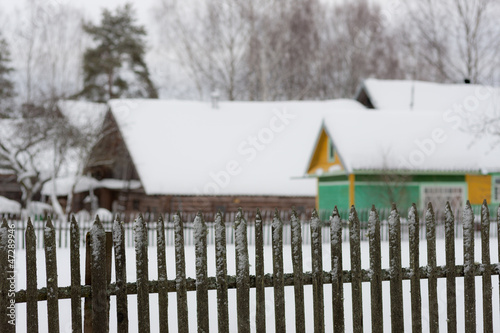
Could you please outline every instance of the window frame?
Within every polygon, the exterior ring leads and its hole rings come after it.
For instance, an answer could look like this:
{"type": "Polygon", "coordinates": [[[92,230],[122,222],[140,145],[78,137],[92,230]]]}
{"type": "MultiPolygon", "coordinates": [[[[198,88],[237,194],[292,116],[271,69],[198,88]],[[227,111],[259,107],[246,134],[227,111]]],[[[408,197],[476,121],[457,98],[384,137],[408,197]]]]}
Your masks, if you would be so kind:
{"type": "Polygon", "coordinates": [[[327,141],[328,143],[327,152],[327,156],[328,162],[334,162],[336,161],[335,157],[336,151],[335,146],[330,138],[329,137],[327,141]]]}

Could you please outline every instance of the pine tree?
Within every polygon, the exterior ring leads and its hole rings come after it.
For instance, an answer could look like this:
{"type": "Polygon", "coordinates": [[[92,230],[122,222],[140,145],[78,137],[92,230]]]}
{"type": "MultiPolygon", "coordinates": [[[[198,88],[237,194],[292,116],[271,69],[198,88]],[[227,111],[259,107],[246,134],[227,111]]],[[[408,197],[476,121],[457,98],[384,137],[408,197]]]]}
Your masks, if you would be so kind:
{"type": "Polygon", "coordinates": [[[100,25],[89,23],[83,25],[84,31],[90,35],[96,43],[96,47],[87,49],[84,55],[83,67],[84,71],[84,88],[80,95],[90,100],[103,103],[109,99],[122,97],[129,98],[139,97],[144,98],[158,98],[157,92],[151,80],[147,66],[144,60],[145,48],[145,43],[144,39],[146,32],[144,27],[136,24],[135,13],[129,3],[122,7],[118,7],[114,13],[105,9],[102,14],[100,25]]]}
{"type": "Polygon", "coordinates": [[[10,73],[14,70],[10,66],[10,54],[6,40],[0,36],[0,118],[7,117],[11,113],[12,109],[12,98],[14,95],[14,84],[10,77],[10,73]]]}

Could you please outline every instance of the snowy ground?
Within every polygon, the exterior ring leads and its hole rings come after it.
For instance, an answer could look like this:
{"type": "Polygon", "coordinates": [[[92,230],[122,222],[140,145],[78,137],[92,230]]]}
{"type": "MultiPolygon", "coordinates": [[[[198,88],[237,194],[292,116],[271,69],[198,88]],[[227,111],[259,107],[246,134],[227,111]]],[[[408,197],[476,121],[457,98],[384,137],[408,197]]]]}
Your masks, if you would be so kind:
{"type": "MultiPolygon", "coordinates": [[[[58,261],[59,286],[68,286],[70,282],[69,261],[69,249],[57,249],[58,261]]],[[[441,278],[438,283],[440,329],[446,331],[446,282],[441,278]]],[[[289,332],[294,332],[294,298],[293,287],[285,287],[287,328],[289,332]]],[[[493,292],[494,332],[500,332],[499,285],[498,275],[492,278],[493,292]]],[[[457,317],[459,331],[463,332],[464,318],[463,278],[458,278],[457,283],[457,317]]],[[[59,302],[61,332],[71,332],[70,313],[70,300],[63,300],[59,302]]],[[[306,331],[313,332],[312,293],[312,286],[305,286],[305,305],[306,331]]],[[[26,289],[25,263],[25,252],[17,249],[17,289],[26,289]]],[[[364,330],[369,332],[371,327],[370,304],[370,288],[368,283],[363,283],[364,330]]],[[[272,288],[266,288],[266,317],[267,331],[274,332],[274,323],[273,292],[272,288]]],[[[410,294],[409,281],[403,281],[404,299],[405,331],[411,331],[410,294]]],[[[383,282],[384,294],[383,306],[384,314],[384,331],[390,332],[390,313],[389,282],[383,282]]],[[[331,305],[332,301],[331,286],[324,285],[325,323],[327,330],[332,327],[331,305]]],[[[352,331],[352,315],[350,298],[351,292],[350,284],[344,284],[346,331],[352,331]]],[[[237,332],[236,311],[236,290],[229,290],[229,301],[230,332],[237,332]]],[[[423,325],[424,333],[428,331],[428,310],[427,280],[421,280],[423,325]]],[[[188,292],[188,299],[190,332],[196,332],[196,292],[188,292]]],[[[176,293],[169,293],[169,327],[171,332],[175,332],[177,324],[176,309],[176,293]]],[[[209,291],[210,311],[210,330],[217,333],[216,291],[209,291]]],[[[129,312],[130,332],[137,332],[137,308],[135,296],[129,296],[129,312]]],[[[157,294],[151,294],[150,299],[150,312],[152,332],[158,332],[157,294]]],[[[481,276],[476,281],[476,302],[478,331],[482,330],[481,276]]],[[[127,279],[135,282],[135,252],[133,248],[127,248],[127,279]]],[[[194,254],[194,246],[186,246],[186,272],[189,277],[195,277],[194,254]]],[[[26,332],[26,304],[17,304],[17,332],[26,332]]],[[[43,251],[38,249],[38,287],[46,286],[44,269],[45,260],[43,251]]],[[[149,280],[157,278],[156,263],[156,248],[149,247],[149,280]]],[[[174,279],[175,273],[174,248],[167,247],[167,262],[169,279],[174,279]]],[[[47,332],[46,311],[46,302],[39,302],[40,332],[47,332]]],[[[215,276],[215,250],[213,246],[208,246],[208,270],[209,276],[215,276]]],[[[235,275],[234,246],[228,245],[227,253],[228,263],[228,274],[235,275]]],[[[291,253],[290,246],[284,246],[284,272],[292,272],[291,253]]],[[[444,240],[437,240],[437,265],[445,265],[444,240]]],[[[330,256],[330,246],[323,244],[323,265],[325,271],[331,268],[330,256]]],[[[111,298],[110,332],[116,332],[116,309],[114,298],[111,298]]],[[[303,246],[304,271],[311,271],[310,246],[303,246]]],[[[362,242],[361,247],[363,268],[369,269],[368,242],[362,242]]],[[[265,271],[272,274],[272,264],[271,247],[265,247],[265,271]]],[[[382,267],[389,268],[389,252],[388,243],[382,243],[382,267]]],[[[456,263],[463,264],[463,242],[459,238],[456,242],[456,263]]],[[[255,290],[251,288],[251,319],[252,331],[255,331],[255,290]]],[[[343,269],[349,269],[349,243],[343,243],[343,269]]],[[[498,255],[497,239],[493,238],[490,245],[492,262],[497,262],[498,255]]],[[[408,242],[402,242],[403,253],[402,257],[403,267],[409,267],[408,242]]],[[[425,242],[420,243],[420,266],[426,265],[425,242]]],[[[250,273],[254,275],[254,247],[250,245],[249,250],[251,261],[250,273]]],[[[476,241],[475,261],[480,261],[480,241],[476,241]]],[[[82,267],[82,276],[84,273],[84,250],[81,254],[82,267]]]]}

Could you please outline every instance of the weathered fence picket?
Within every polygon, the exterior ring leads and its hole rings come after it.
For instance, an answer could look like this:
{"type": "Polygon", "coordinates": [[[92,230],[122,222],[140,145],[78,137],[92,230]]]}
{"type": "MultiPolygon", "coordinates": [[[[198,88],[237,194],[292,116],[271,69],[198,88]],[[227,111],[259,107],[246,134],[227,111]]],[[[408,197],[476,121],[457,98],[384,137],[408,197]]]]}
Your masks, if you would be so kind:
{"type": "Polygon", "coordinates": [[[446,263],[447,308],[447,325],[449,333],[457,333],[456,301],[456,281],[455,258],[455,232],[454,228],[455,226],[454,215],[448,202],[445,209],[445,232],[446,236],[445,241],[446,263]]]}
{"type": "MultiPolygon", "coordinates": [[[[161,217],[149,227],[141,215],[134,221],[137,282],[127,284],[124,224],[117,219],[113,222],[113,240],[97,217],[87,237],[87,265],[85,285],[80,285],[80,226],[74,218],[67,222],[70,230],[70,245],[71,287],[58,287],[56,257],[57,229],[49,218],[43,236],[46,260],[47,288],[36,289],[36,231],[29,219],[24,236],[26,251],[26,290],[17,291],[15,297],[17,303],[27,302],[27,332],[38,332],[37,301],[47,300],[48,310],[47,326],[51,333],[59,330],[58,303],[59,299],[71,299],[72,331],[81,331],[81,299],[86,298],[85,332],[107,332],[109,319],[109,297],[116,297],[117,332],[128,332],[127,295],[137,294],[139,332],[150,331],[149,304],[149,293],[158,293],[159,330],[166,333],[169,329],[168,312],[168,292],[177,292],[178,326],[173,331],[188,332],[187,291],[196,291],[198,332],[206,332],[215,325],[209,319],[208,290],[217,290],[218,332],[229,332],[228,289],[236,289],[237,302],[236,310],[239,332],[250,332],[250,288],[256,288],[255,331],[266,332],[265,288],[274,288],[275,331],[283,333],[286,329],[284,293],[285,286],[293,287],[295,299],[295,332],[305,332],[308,321],[313,324],[315,332],[325,332],[323,285],[332,283],[333,332],[342,332],[346,330],[362,331],[363,320],[361,287],[363,282],[370,282],[372,332],[383,332],[382,281],[390,281],[391,313],[390,319],[392,331],[403,331],[410,326],[404,327],[402,281],[409,280],[411,289],[411,326],[413,332],[422,332],[422,323],[420,285],[422,279],[428,279],[429,293],[437,295],[437,280],[446,278],[447,308],[446,326],[449,332],[457,332],[456,279],[464,276],[465,306],[465,332],[476,331],[475,292],[475,277],[482,277],[482,323],[485,332],[491,332],[496,318],[493,313],[491,276],[500,274],[500,263],[491,264],[489,243],[491,237],[500,236],[500,206],[497,210],[496,225],[491,222],[486,201],[481,210],[480,224],[475,222],[473,210],[468,202],[464,210],[464,265],[455,265],[455,247],[456,220],[449,205],[444,209],[445,225],[446,266],[436,266],[436,219],[431,204],[425,213],[425,227],[428,259],[427,266],[419,267],[420,226],[416,205],[412,206],[406,219],[400,217],[396,207],[392,208],[389,218],[389,269],[381,269],[381,223],[377,210],[373,207],[364,225],[353,206],[348,219],[350,245],[351,271],[342,271],[342,241],[345,222],[336,208],[331,214],[329,226],[325,225],[314,210],[309,221],[304,223],[293,210],[289,215],[275,212],[271,226],[273,274],[264,274],[264,220],[258,211],[255,217],[255,224],[247,225],[246,213],[227,214],[233,218],[236,265],[236,276],[227,276],[226,235],[228,228],[220,212],[214,215],[213,236],[215,240],[216,277],[208,277],[207,224],[200,212],[186,229],[179,214],[174,215],[176,280],[167,280],[166,225],[161,217]],[[194,236],[196,279],[186,279],[184,233],[187,229],[194,236]],[[148,244],[157,244],[158,281],[149,281],[147,262],[148,244]],[[353,318],[352,326],[344,327],[344,305],[350,303],[343,298],[343,283],[351,283],[353,318]],[[410,263],[408,268],[401,268],[401,226],[403,222],[408,228],[410,263]],[[311,321],[304,317],[304,285],[313,286],[313,317],[311,321]],[[322,243],[328,226],[331,250],[331,271],[324,273],[322,243]],[[293,273],[284,273],[283,252],[284,234],[289,239],[291,246],[293,273]],[[311,273],[303,272],[302,245],[305,237],[309,237],[311,246],[311,273]],[[366,234],[369,241],[370,268],[361,268],[361,234],[366,234]],[[482,254],[481,264],[474,262],[474,229],[481,230],[482,254]],[[255,276],[249,275],[249,238],[255,238],[255,276]],[[114,243],[116,283],[110,284],[111,242],[114,243]],[[284,225],[281,216],[289,216],[284,225]],[[156,238],[152,243],[148,237],[156,238]]],[[[3,220],[0,230],[0,261],[6,265],[8,246],[14,246],[8,237],[13,227],[3,220]]],[[[431,307],[429,329],[437,332],[439,323],[437,301],[431,297],[428,302],[431,307]]],[[[9,287],[3,278],[1,285],[0,313],[4,315],[9,300],[6,292],[9,287]]],[[[7,326],[4,316],[0,321],[1,333],[15,330],[12,325],[7,326]]],[[[0,277],[6,277],[5,270],[0,270],[0,277]]]]}
{"type": "Polygon", "coordinates": [[[324,332],[325,329],[324,324],[324,310],[323,287],[323,272],[322,259],[321,222],[315,209],[312,214],[310,228],[311,226],[311,248],[312,274],[313,296],[314,324],[314,332],[324,332]]]}
{"type": "MultiPolygon", "coordinates": [[[[26,242],[26,280],[27,284],[26,288],[27,298],[27,333],[38,333],[38,310],[37,287],[37,268],[36,241],[36,237],[30,217],[27,224],[25,240],[26,242]]],[[[74,331],[81,332],[81,309],[80,311],[80,331],[76,330],[74,331]]],[[[78,301],[81,306],[81,300],[78,289],[78,301]]],[[[80,288],[80,283],[78,283],[78,288],[80,288]]],[[[78,269],[80,267],[78,262],[78,269]]]]}
{"type": "Polygon", "coordinates": [[[189,333],[188,316],[187,291],[186,286],[185,260],[183,224],[180,214],[178,213],[174,215],[175,241],[176,274],[176,284],[177,306],[177,311],[178,329],[179,333],[189,333]]]}
{"type": "Polygon", "coordinates": [[[157,224],[157,256],[158,278],[158,304],[160,327],[160,333],[168,333],[168,287],[166,254],[165,243],[165,230],[163,218],[160,214],[157,224]]]}
{"type": "Polygon", "coordinates": [[[380,227],[380,222],[378,214],[374,206],[373,205],[369,218],[369,239],[370,265],[371,281],[370,285],[371,293],[371,305],[372,327],[372,333],[383,333],[383,318],[382,295],[382,282],[381,259],[380,227]]]}
{"type": "Polygon", "coordinates": [[[331,256],[332,295],[333,315],[334,332],[338,333],[340,332],[344,332],[344,310],[343,287],[343,276],[342,253],[342,222],[336,205],[330,219],[331,256]]]}
{"type": "Polygon", "coordinates": [[[235,247],[236,269],[237,302],[237,312],[238,332],[250,332],[250,315],[249,292],[250,288],[249,275],[249,262],[247,236],[247,223],[240,208],[236,216],[234,225],[235,227],[235,247]]]}
{"type": "Polygon", "coordinates": [[[303,277],[302,235],[300,221],[294,209],[290,218],[291,228],[291,244],[292,258],[294,281],[295,314],[295,332],[299,333],[301,332],[305,332],[304,298],[303,277]]]}
{"type": "Polygon", "coordinates": [[[44,233],[44,237],[46,265],[47,300],[47,310],[48,330],[52,333],[59,333],[59,318],[58,295],[58,287],[57,264],[56,253],[55,230],[54,226],[50,217],[47,220],[46,227],[44,233]]]}
{"type": "Polygon", "coordinates": [[[420,279],[419,249],[419,221],[417,209],[415,204],[413,204],[410,210],[408,218],[409,226],[409,239],[410,261],[411,279],[410,277],[411,291],[411,303],[412,325],[412,332],[416,333],[422,331],[421,312],[421,302],[420,279]]]}
{"type": "MultiPolygon", "coordinates": [[[[70,240],[70,256],[71,278],[71,301],[72,331],[75,333],[81,333],[82,331],[81,297],[81,290],[80,292],[81,284],[80,259],[80,241],[81,237],[78,224],[74,216],[72,216],[70,224],[71,235],[70,240]]],[[[35,251],[34,247],[33,251],[35,251]]]]}
{"type": "Polygon", "coordinates": [[[463,235],[464,235],[463,241],[464,251],[464,297],[465,319],[465,332],[475,332],[476,328],[475,283],[474,247],[474,215],[469,201],[467,201],[464,211],[463,235]]]}
{"type": "Polygon", "coordinates": [[[427,252],[427,267],[429,276],[428,281],[429,317],[429,333],[435,333],[439,332],[439,321],[437,284],[436,261],[436,228],[434,211],[431,203],[428,203],[428,205],[425,216],[426,224],[427,252]]]}
{"type": "Polygon", "coordinates": [[[197,313],[197,328],[199,333],[209,333],[208,296],[208,285],[207,278],[208,280],[207,257],[207,243],[206,245],[207,231],[206,226],[201,213],[198,213],[194,220],[195,255],[196,261],[196,291],[197,313]]]}
{"type": "Polygon", "coordinates": [[[354,206],[352,206],[349,218],[350,249],[351,265],[351,278],[352,300],[353,328],[353,332],[363,332],[363,320],[362,297],[362,287],[361,264],[360,232],[360,223],[354,206]]]}
{"type": "Polygon", "coordinates": [[[273,283],[275,314],[275,332],[286,332],[285,306],[284,297],[284,278],[283,255],[283,224],[280,218],[277,210],[276,210],[272,225],[272,240],[273,246],[272,250],[273,256],[273,283]]]}
{"type": "Polygon", "coordinates": [[[491,271],[490,260],[489,234],[490,220],[489,212],[486,200],[484,200],[481,211],[481,245],[483,270],[482,279],[482,289],[483,293],[482,297],[483,301],[483,332],[488,333],[493,333],[492,295],[491,271]]]}
{"type": "Polygon", "coordinates": [[[392,332],[404,332],[404,327],[403,300],[402,283],[401,251],[400,215],[395,206],[394,203],[389,218],[389,251],[390,269],[391,319],[391,324],[392,332]]]}
{"type": "Polygon", "coordinates": [[[263,221],[259,210],[257,210],[255,221],[255,271],[256,305],[256,333],[266,333],[266,302],[265,298],[264,275],[264,250],[263,227],[263,221]]]}
{"type": "Polygon", "coordinates": [[[15,332],[16,328],[15,321],[15,305],[11,303],[12,297],[10,296],[11,285],[15,284],[14,267],[14,253],[15,245],[12,240],[10,230],[12,226],[7,223],[6,219],[3,219],[0,228],[0,298],[0,331],[8,333],[15,332]]]}
{"type": "Polygon", "coordinates": [[[227,272],[227,263],[226,232],[226,228],[224,219],[220,211],[216,213],[215,222],[215,235],[216,241],[215,245],[216,257],[216,270],[217,292],[217,301],[218,329],[220,333],[229,333],[228,297],[227,272]]]}
{"type": "Polygon", "coordinates": [[[116,284],[115,282],[116,302],[117,324],[117,328],[119,332],[127,333],[129,325],[128,316],[127,286],[126,283],[127,279],[126,274],[126,268],[125,241],[125,236],[123,230],[123,223],[121,223],[117,217],[114,222],[112,231],[113,239],[113,243],[115,254],[115,276],[116,284]]]}

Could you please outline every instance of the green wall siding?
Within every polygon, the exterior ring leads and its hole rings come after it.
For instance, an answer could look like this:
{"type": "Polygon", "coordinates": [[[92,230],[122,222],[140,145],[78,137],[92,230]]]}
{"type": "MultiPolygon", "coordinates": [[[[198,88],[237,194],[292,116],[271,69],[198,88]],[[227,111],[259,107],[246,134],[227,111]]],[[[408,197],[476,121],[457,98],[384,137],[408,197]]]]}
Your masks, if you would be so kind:
{"type": "Polygon", "coordinates": [[[345,209],[349,208],[349,186],[346,184],[332,185],[334,184],[321,184],[320,182],[318,191],[319,199],[319,210],[332,210],[336,206],[340,209],[345,209]]]}
{"type": "Polygon", "coordinates": [[[378,208],[382,208],[390,207],[393,201],[396,203],[397,207],[407,209],[413,203],[419,204],[420,190],[420,186],[416,184],[407,185],[391,186],[387,184],[355,184],[355,206],[360,209],[369,208],[374,204],[378,208]]]}

